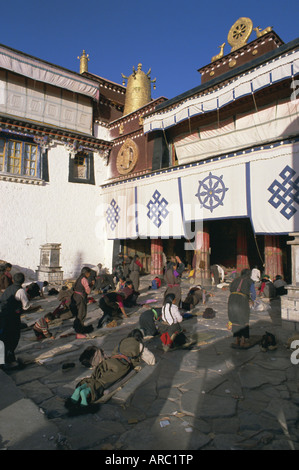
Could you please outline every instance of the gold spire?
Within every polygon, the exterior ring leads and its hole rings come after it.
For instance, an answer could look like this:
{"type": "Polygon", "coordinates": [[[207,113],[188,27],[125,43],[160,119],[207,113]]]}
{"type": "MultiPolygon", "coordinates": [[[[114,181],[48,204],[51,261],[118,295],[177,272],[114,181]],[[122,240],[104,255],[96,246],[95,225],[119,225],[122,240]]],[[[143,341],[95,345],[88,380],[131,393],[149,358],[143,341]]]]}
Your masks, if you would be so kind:
{"type": "Polygon", "coordinates": [[[85,73],[83,72],[88,72],[88,65],[89,57],[88,53],[87,56],[84,49],[80,58],[79,56],[76,58],[80,59],[80,74],[85,73]]]}
{"type": "Polygon", "coordinates": [[[125,80],[128,80],[127,84],[125,106],[124,111],[124,115],[128,114],[134,111],[147,104],[151,101],[151,84],[153,82],[155,90],[155,85],[156,79],[151,80],[150,76],[151,70],[150,68],[146,75],[141,69],[143,65],[139,62],[137,72],[133,65],[133,73],[128,77],[122,74],[123,81],[123,85],[125,85],[125,80]]]}

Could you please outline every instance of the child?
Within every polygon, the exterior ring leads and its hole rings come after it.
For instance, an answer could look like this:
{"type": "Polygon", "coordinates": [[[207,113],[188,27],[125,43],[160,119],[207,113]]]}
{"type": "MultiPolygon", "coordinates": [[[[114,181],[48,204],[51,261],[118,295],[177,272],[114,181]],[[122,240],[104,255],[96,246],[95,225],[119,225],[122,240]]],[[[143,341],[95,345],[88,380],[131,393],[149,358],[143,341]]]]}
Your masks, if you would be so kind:
{"type": "Polygon", "coordinates": [[[40,340],[46,338],[54,339],[54,337],[51,333],[48,328],[48,323],[54,319],[54,317],[52,313],[48,313],[37,321],[36,322],[33,328],[35,334],[38,340],[40,340]]]}

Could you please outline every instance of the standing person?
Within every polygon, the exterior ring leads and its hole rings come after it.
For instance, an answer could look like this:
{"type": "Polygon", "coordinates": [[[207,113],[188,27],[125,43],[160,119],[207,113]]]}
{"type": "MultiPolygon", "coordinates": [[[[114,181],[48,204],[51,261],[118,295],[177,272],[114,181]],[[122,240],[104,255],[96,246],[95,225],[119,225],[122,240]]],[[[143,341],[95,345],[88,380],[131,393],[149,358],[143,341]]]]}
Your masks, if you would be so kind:
{"type": "Polygon", "coordinates": [[[181,275],[185,269],[185,265],[183,264],[178,256],[176,256],[176,262],[171,261],[167,264],[166,271],[164,276],[164,280],[167,286],[166,290],[164,294],[164,300],[168,294],[173,293],[176,299],[176,305],[179,306],[181,301],[181,275]]]}
{"type": "Polygon", "coordinates": [[[100,298],[99,305],[103,312],[103,316],[99,320],[97,328],[100,328],[106,324],[112,321],[114,318],[119,316],[119,310],[123,314],[125,318],[128,318],[124,309],[124,295],[120,292],[111,292],[104,295],[100,298]]]}
{"type": "Polygon", "coordinates": [[[235,279],[230,286],[230,291],[231,293],[228,302],[228,316],[229,320],[232,324],[232,328],[233,336],[235,339],[234,347],[244,348],[249,347],[249,326],[250,304],[250,300],[256,300],[256,293],[253,280],[251,278],[251,273],[250,269],[243,269],[240,276],[235,279]]]}
{"type": "Polygon", "coordinates": [[[91,269],[88,267],[82,267],[81,273],[79,277],[76,281],[74,287],[74,292],[72,296],[71,309],[74,316],[76,317],[73,326],[76,332],[80,334],[89,333],[94,330],[93,329],[92,325],[84,326],[84,321],[86,317],[87,311],[87,298],[91,291],[88,280],[91,274],[91,269]]]}
{"type": "Polygon", "coordinates": [[[169,293],[165,298],[162,308],[162,314],[161,316],[163,323],[161,326],[162,331],[161,338],[163,349],[166,353],[170,348],[183,345],[188,341],[180,325],[183,320],[182,316],[177,305],[177,301],[176,297],[174,293],[169,293]]]}
{"type": "Polygon", "coordinates": [[[37,310],[40,306],[32,307],[26,293],[22,286],[25,280],[25,277],[23,273],[19,272],[13,276],[13,283],[5,291],[1,297],[0,304],[0,340],[3,341],[5,348],[5,363],[11,367],[19,365],[16,360],[15,353],[20,337],[21,321],[21,315],[23,311],[27,311],[37,310]]]}
{"type": "Polygon", "coordinates": [[[142,267],[139,256],[136,254],[133,259],[130,265],[130,279],[133,283],[133,286],[136,293],[138,293],[139,289],[139,284],[140,274],[142,267]]]}
{"type": "Polygon", "coordinates": [[[261,280],[261,273],[257,266],[256,266],[252,269],[251,274],[251,278],[254,282],[258,284],[261,280]]]}

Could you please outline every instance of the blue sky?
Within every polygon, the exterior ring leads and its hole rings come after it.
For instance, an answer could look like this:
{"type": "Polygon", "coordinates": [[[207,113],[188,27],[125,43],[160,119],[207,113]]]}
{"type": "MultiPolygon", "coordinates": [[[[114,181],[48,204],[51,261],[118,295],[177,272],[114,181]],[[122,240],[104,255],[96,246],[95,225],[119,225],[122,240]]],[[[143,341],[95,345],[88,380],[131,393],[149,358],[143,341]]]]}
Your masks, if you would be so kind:
{"type": "MultiPolygon", "coordinates": [[[[198,0],[63,0],[14,0],[13,2],[1,0],[1,11],[0,43],[47,61],[74,71],[79,72],[79,62],[78,58],[84,48],[90,57],[89,68],[90,72],[120,84],[122,83],[121,72],[128,77],[132,72],[132,67],[142,63],[142,71],[147,72],[151,67],[151,78],[157,78],[157,89],[152,91],[152,98],[164,97],[172,98],[200,84],[199,68],[211,62],[211,58],[219,52],[219,45],[225,42],[224,54],[229,53],[231,48],[227,42],[227,35],[232,25],[241,17],[250,17],[254,26],[264,28],[270,25],[285,43],[298,37],[298,0],[272,1],[252,0],[242,4],[240,0],[211,2],[198,0]]],[[[253,30],[249,42],[257,36],[253,30]]]]}

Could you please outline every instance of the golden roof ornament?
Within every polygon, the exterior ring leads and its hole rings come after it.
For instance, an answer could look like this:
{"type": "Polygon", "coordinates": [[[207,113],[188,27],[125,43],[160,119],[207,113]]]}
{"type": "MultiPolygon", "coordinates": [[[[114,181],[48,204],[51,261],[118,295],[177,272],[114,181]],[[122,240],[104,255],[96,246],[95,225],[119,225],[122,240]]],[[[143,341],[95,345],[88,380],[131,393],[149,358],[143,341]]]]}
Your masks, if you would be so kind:
{"type": "Polygon", "coordinates": [[[145,74],[141,69],[143,65],[139,62],[137,71],[133,65],[133,73],[128,77],[121,73],[123,80],[123,85],[125,85],[125,80],[127,80],[126,96],[124,112],[124,115],[131,113],[143,106],[147,104],[151,101],[151,83],[155,84],[153,87],[155,90],[155,85],[156,79],[152,80],[150,77],[151,69],[145,74]]]}
{"type": "Polygon", "coordinates": [[[252,32],[253,26],[251,19],[245,17],[241,17],[234,23],[229,32],[227,38],[228,42],[232,47],[231,52],[236,50],[247,44],[247,41],[252,32]]]}
{"type": "Polygon", "coordinates": [[[213,62],[221,58],[221,56],[222,58],[224,53],[223,52],[225,44],[224,42],[223,44],[218,47],[220,47],[220,51],[219,54],[216,55],[212,57],[211,62],[213,62]]]}
{"type": "Polygon", "coordinates": [[[256,31],[257,38],[258,38],[262,36],[267,33],[272,31],[272,27],[268,27],[263,30],[262,31],[260,27],[257,27],[252,29],[255,31],[256,31]]]}
{"type": "Polygon", "coordinates": [[[80,59],[80,74],[85,73],[83,72],[88,72],[88,66],[89,56],[90,55],[86,54],[85,50],[83,50],[82,54],[79,58],[79,56],[76,58],[80,59]]]}

